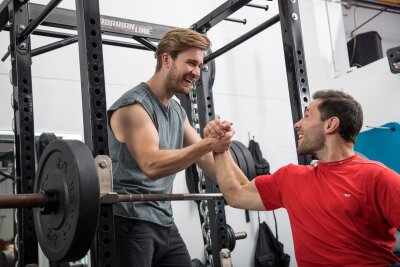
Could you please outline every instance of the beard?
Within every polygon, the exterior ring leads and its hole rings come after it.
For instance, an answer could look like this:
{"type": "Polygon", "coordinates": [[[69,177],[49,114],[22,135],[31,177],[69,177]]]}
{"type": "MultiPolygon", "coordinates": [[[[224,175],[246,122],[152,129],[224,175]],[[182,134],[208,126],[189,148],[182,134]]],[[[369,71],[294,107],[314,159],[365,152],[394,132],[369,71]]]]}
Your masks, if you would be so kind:
{"type": "Polygon", "coordinates": [[[183,85],[185,81],[184,77],[189,74],[184,75],[180,75],[178,74],[175,66],[173,65],[170,71],[167,76],[166,81],[167,85],[166,85],[168,92],[170,92],[173,94],[177,93],[188,94],[190,89],[192,88],[192,84],[188,89],[187,87],[183,85]]]}
{"type": "Polygon", "coordinates": [[[314,127],[314,129],[309,129],[311,130],[307,131],[312,133],[305,134],[301,142],[301,143],[298,144],[297,149],[297,153],[300,155],[314,155],[320,150],[324,147],[326,138],[323,132],[323,124],[314,127]]]}

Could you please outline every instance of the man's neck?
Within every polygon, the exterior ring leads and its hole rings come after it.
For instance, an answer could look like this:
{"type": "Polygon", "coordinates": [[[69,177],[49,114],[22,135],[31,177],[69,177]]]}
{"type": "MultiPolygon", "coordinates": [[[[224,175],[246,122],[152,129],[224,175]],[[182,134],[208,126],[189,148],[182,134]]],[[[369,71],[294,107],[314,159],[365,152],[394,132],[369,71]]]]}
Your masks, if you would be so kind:
{"type": "Polygon", "coordinates": [[[160,73],[156,73],[146,82],[152,92],[161,103],[165,106],[167,106],[170,99],[173,97],[168,90],[165,85],[166,84],[165,79],[160,73]]]}
{"type": "Polygon", "coordinates": [[[354,155],[355,154],[354,149],[354,145],[352,142],[348,142],[341,139],[342,140],[338,140],[330,142],[328,141],[325,146],[322,150],[316,153],[316,155],[321,162],[333,162],[343,160],[348,158],[354,155]]]}

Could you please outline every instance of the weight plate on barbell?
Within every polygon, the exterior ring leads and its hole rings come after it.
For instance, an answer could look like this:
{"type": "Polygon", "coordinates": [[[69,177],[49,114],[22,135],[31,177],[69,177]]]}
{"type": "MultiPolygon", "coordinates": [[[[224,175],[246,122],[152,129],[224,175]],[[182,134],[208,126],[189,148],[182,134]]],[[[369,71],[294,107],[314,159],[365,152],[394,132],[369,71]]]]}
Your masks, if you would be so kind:
{"type": "Polygon", "coordinates": [[[75,261],[83,258],[88,251],[96,233],[99,214],[99,204],[100,194],[98,177],[94,159],[90,150],[85,144],[77,140],[57,140],[48,145],[41,156],[36,174],[34,189],[35,193],[55,192],[58,196],[59,201],[57,207],[49,214],[43,214],[43,208],[35,208],[33,209],[36,234],[41,248],[48,259],[58,262],[61,261],[75,261]]]}
{"type": "Polygon", "coordinates": [[[236,245],[236,242],[235,233],[232,227],[228,224],[226,224],[227,230],[228,247],[228,249],[232,252],[234,249],[236,245]]]}

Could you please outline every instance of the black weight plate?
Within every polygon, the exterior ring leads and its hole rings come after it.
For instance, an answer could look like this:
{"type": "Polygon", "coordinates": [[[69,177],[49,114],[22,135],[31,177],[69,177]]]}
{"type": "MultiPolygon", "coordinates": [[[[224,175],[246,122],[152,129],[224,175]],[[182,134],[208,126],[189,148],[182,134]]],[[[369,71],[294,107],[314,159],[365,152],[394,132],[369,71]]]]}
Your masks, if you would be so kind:
{"type": "Polygon", "coordinates": [[[234,140],[231,145],[232,148],[237,158],[237,164],[240,168],[246,177],[249,177],[248,174],[247,162],[246,161],[243,154],[238,145],[239,141],[234,140]]]}
{"type": "Polygon", "coordinates": [[[231,155],[233,159],[236,164],[237,165],[239,166],[237,157],[234,150],[233,149],[231,145],[229,148],[229,150],[231,155]]]}
{"type": "Polygon", "coordinates": [[[228,249],[232,252],[234,249],[236,245],[236,240],[235,233],[232,227],[228,224],[226,224],[227,229],[228,245],[228,249]]]}
{"type": "Polygon", "coordinates": [[[76,140],[58,140],[49,144],[45,149],[40,159],[36,175],[34,187],[34,192],[38,193],[49,192],[57,192],[59,199],[59,203],[57,209],[49,214],[41,214],[42,208],[37,208],[33,209],[36,234],[41,248],[48,259],[55,261],[75,261],[83,258],[88,251],[93,240],[97,227],[99,212],[99,201],[100,197],[99,186],[99,182],[94,160],[91,152],[85,144],[76,140]]]}
{"type": "Polygon", "coordinates": [[[256,177],[256,170],[254,160],[250,152],[246,146],[240,142],[239,141],[235,141],[236,144],[241,151],[246,163],[247,169],[247,176],[250,181],[254,178],[256,177]]]}
{"type": "Polygon", "coordinates": [[[193,194],[196,193],[200,193],[199,190],[198,186],[199,180],[197,169],[197,165],[193,164],[185,170],[186,183],[189,193],[193,194]]]}

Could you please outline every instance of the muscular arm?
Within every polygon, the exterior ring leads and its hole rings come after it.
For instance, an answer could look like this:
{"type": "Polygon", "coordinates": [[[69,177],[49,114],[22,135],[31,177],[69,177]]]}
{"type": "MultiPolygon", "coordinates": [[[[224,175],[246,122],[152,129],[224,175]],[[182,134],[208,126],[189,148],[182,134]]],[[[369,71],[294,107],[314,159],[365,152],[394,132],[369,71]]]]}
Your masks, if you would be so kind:
{"type": "Polygon", "coordinates": [[[232,207],[250,210],[266,210],[256,187],[254,178],[251,183],[240,169],[234,162],[229,151],[227,151],[220,153],[214,153],[216,177],[219,188],[227,202],[232,207]]]}
{"type": "MultiPolygon", "coordinates": [[[[215,172],[214,161],[213,156],[211,150],[207,153],[198,158],[195,162],[206,174],[207,176],[211,178],[215,181],[215,172]]],[[[184,146],[190,146],[201,141],[202,140],[198,133],[195,130],[190,124],[186,118],[184,126],[184,146]]]]}
{"type": "MultiPolygon", "coordinates": [[[[158,133],[151,119],[148,114],[140,104],[134,104],[115,111],[110,120],[111,127],[115,135],[120,142],[126,143],[128,149],[133,157],[137,162],[141,169],[148,178],[155,180],[175,173],[188,167],[207,153],[206,160],[200,160],[200,162],[205,162],[210,161],[208,157],[212,157],[210,152],[214,147],[216,143],[211,138],[201,139],[194,143],[181,149],[169,150],[159,150],[159,138],[158,133]]],[[[187,126],[190,126],[186,118],[185,125],[185,133],[187,126]]]]}

